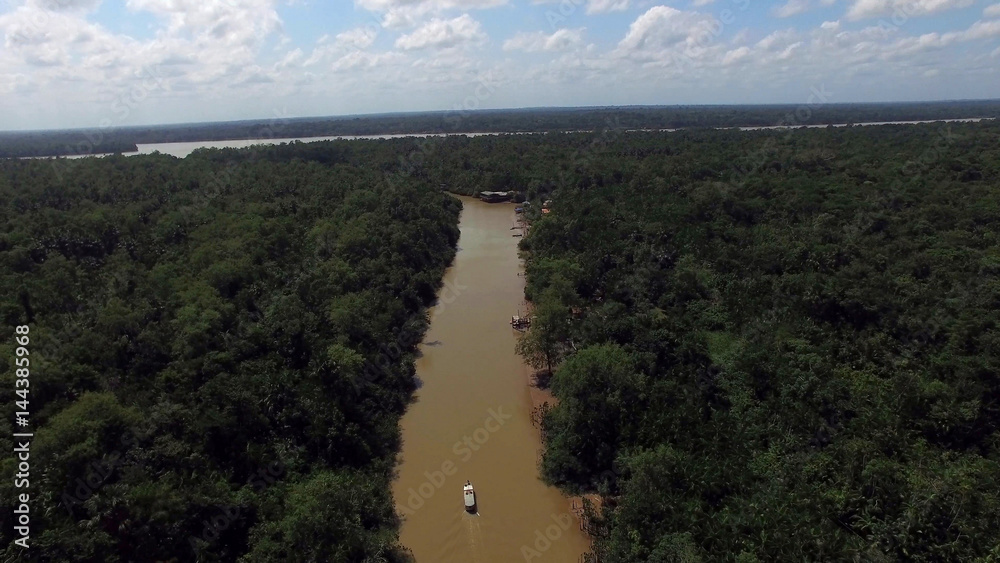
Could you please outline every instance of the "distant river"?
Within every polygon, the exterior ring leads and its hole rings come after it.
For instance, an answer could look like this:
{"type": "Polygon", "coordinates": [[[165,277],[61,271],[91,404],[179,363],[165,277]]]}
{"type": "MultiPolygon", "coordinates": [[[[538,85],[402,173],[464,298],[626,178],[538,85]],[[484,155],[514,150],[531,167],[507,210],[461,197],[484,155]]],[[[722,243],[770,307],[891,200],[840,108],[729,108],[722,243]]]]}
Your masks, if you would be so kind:
{"type": "Polygon", "coordinates": [[[764,126],[738,127],[738,129],[742,131],[771,130],[803,128],[816,128],[858,126],[900,125],[908,125],[945,122],[943,123],[977,123],[986,120],[993,120],[993,118],[963,118],[961,119],[948,119],[917,121],[899,121],[877,122],[868,122],[849,124],[824,124],[764,126]]]}
{"type": "MultiPolygon", "coordinates": [[[[320,141],[339,140],[385,139],[431,137],[463,136],[470,137],[513,134],[540,134],[538,133],[510,132],[501,133],[478,133],[406,134],[342,136],[245,140],[210,141],[170,143],[138,145],[139,152],[125,154],[149,154],[156,151],[182,158],[199,148],[240,148],[264,144],[269,145],[299,141],[304,143],[320,141]]],[[[978,122],[988,118],[969,118],[965,119],[955,119],[919,121],[876,122],[852,124],[825,124],[786,126],[782,125],[770,126],[721,128],[717,129],[738,129],[743,131],[776,130],[804,127],[808,128],[845,127],[852,125],[872,126],[877,125],[903,125],[942,122],[978,122]]],[[[627,132],[674,132],[680,129],[644,130],[630,130],[627,132]]],[[[590,131],[574,131],[574,133],[587,133],[590,131]]]]}
{"type": "Polygon", "coordinates": [[[497,135],[501,133],[456,133],[434,134],[418,134],[355,135],[291,138],[209,141],[181,142],[137,145],[139,152],[122,153],[126,155],[149,154],[156,152],[172,155],[181,158],[186,157],[194,151],[203,148],[243,148],[256,145],[273,145],[285,143],[300,142],[304,143],[335,140],[366,140],[427,137],[463,136],[472,137],[490,135],[497,135]]]}
{"type": "MultiPolygon", "coordinates": [[[[341,136],[333,136],[269,139],[255,139],[181,142],[137,145],[138,152],[122,153],[127,156],[157,152],[183,158],[200,148],[243,148],[256,145],[272,145],[284,143],[299,142],[307,143],[311,142],[335,140],[363,140],[458,136],[473,137],[495,135],[517,135],[542,133],[512,132],[497,132],[495,133],[447,133],[433,134],[429,133],[341,136]]],[[[995,118],[963,118],[919,121],[903,121],[827,124],[811,124],[735,127],[721,127],[716,129],[737,129],[743,131],[778,130],[804,128],[893,125],[906,125],[932,123],[974,123],[995,118]]],[[[625,132],[675,132],[683,129],[633,129],[625,132]]],[[[109,156],[105,154],[94,154],[92,155],[71,155],[63,158],[80,158],[92,156],[109,156]]],[[[587,133],[590,131],[572,131],[572,133],[587,133]]],[[[52,158],[50,157],[26,157],[30,158],[52,158]]]]}

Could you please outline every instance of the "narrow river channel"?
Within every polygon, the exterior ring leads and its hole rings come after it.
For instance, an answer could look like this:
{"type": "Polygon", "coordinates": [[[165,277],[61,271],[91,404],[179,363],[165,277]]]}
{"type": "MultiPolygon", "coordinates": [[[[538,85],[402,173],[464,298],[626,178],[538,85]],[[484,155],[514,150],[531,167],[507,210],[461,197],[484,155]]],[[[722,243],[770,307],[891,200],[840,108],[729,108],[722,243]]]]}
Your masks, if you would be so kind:
{"type": "Polygon", "coordinates": [[[393,491],[398,511],[403,515],[401,543],[412,550],[418,562],[503,563],[529,560],[575,563],[590,545],[563,494],[539,481],[536,459],[541,440],[530,419],[531,404],[526,368],[514,351],[515,335],[508,322],[523,303],[522,267],[516,251],[519,238],[513,237],[514,207],[509,204],[488,204],[463,196],[460,249],[447,275],[415,368],[423,385],[402,421],[403,446],[398,475],[393,491]],[[478,515],[464,511],[462,488],[469,479],[477,494],[478,515]]]}

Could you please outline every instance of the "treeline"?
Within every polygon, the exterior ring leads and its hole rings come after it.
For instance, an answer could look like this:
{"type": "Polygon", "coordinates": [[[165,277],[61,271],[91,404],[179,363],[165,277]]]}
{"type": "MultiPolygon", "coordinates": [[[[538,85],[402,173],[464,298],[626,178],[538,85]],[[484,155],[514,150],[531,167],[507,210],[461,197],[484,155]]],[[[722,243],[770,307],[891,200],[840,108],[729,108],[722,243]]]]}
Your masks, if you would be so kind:
{"type": "Polygon", "coordinates": [[[16,132],[0,132],[0,158],[29,158],[40,157],[81,156],[137,152],[138,148],[132,133],[126,130],[118,129],[106,131],[90,130],[16,132]]]}
{"type": "Polygon", "coordinates": [[[527,295],[535,304],[532,328],[518,348],[539,369],[556,368],[550,384],[560,403],[545,418],[544,478],[567,489],[600,493],[603,503],[594,516],[595,550],[601,562],[684,561],[996,561],[1000,556],[1000,257],[1000,126],[986,123],[749,133],[710,131],[620,137],[583,152],[554,193],[551,214],[536,219],[522,246],[527,258],[527,295]]]}
{"type": "Polygon", "coordinates": [[[752,126],[787,126],[990,117],[1000,117],[999,100],[878,104],[831,104],[822,92],[816,92],[804,104],[753,106],[647,106],[468,111],[463,109],[443,112],[308,118],[279,118],[233,122],[71,130],[0,133],[0,157],[10,157],[100,154],[137,151],[136,145],[177,142],[312,137],[348,135],[439,134],[466,132],[544,132],[593,131],[609,128],[644,129],[710,128],[752,126]]]}
{"type": "Polygon", "coordinates": [[[416,180],[391,184],[370,168],[303,158],[291,146],[281,158],[255,158],[253,153],[200,153],[184,160],[160,155],[66,161],[0,161],[0,321],[2,325],[0,401],[3,405],[0,546],[5,560],[72,561],[403,561],[408,555],[396,540],[398,523],[390,487],[400,436],[397,423],[414,389],[413,357],[426,325],[425,308],[431,304],[457,243],[460,202],[416,180]],[[31,448],[30,490],[15,489],[14,426],[14,330],[21,325],[30,326],[30,427],[36,433],[31,448]],[[31,493],[30,550],[13,545],[15,493],[31,493]]]}

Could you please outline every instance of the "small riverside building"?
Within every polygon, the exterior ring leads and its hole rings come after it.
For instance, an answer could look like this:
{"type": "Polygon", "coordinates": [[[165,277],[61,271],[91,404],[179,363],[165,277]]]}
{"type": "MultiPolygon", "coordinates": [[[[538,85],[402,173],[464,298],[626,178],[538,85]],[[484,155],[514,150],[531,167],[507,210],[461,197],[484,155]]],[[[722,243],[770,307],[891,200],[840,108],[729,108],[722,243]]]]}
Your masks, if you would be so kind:
{"type": "Polygon", "coordinates": [[[500,192],[488,191],[486,192],[480,192],[479,196],[482,201],[489,203],[493,203],[508,202],[512,200],[514,196],[514,192],[500,192]]]}

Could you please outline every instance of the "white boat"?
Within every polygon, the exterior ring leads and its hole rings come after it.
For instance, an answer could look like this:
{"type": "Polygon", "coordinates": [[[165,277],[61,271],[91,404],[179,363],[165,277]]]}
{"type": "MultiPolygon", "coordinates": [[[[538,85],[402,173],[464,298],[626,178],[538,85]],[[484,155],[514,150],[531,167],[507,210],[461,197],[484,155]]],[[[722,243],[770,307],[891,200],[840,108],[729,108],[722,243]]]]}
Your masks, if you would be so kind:
{"type": "Polygon", "coordinates": [[[477,510],[476,505],[475,493],[471,482],[467,481],[464,487],[464,496],[465,508],[467,512],[472,513],[476,513],[477,510]]]}

